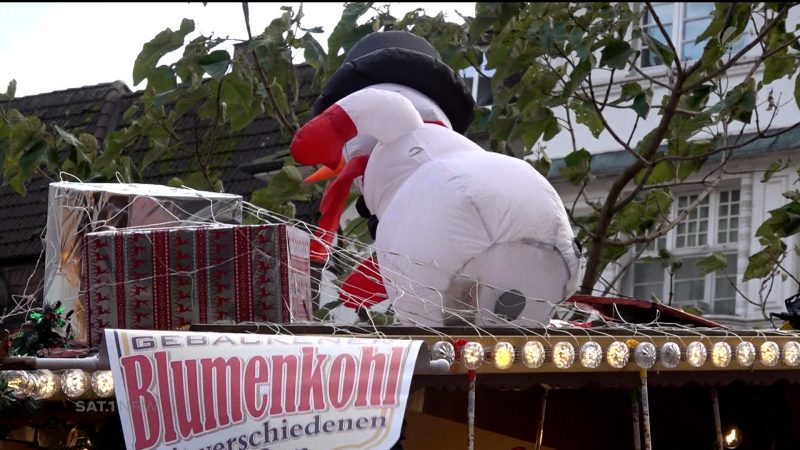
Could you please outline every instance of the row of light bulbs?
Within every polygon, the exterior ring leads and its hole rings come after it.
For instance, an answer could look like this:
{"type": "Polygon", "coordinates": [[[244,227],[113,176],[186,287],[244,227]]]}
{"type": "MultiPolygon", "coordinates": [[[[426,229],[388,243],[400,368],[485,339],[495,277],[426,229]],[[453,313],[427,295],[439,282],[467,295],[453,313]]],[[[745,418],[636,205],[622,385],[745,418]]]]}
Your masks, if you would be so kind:
{"type": "Polygon", "coordinates": [[[105,370],[95,371],[90,374],[80,369],[69,369],[57,374],[49,370],[23,371],[19,370],[0,372],[0,376],[6,383],[16,397],[21,398],[32,398],[36,400],[42,400],[53,397],[61,391],[67,397],[71,399],[79,398],[92,392],[99,398],[106,398],[114,396],[114,386],[111,370],[105,370]]]}
{"type": "MultiPolygon", "coordinates": [[[[664,368],[673,369],[684,359],[691,367],[700,368],[710,359],[715,368],[728,368],[734,359],[742,367],[752,367],[758,359],[763,366],[774,367],[781,361],[787,366],[800,366],[800,342],[790,341],[785,343],[782,350],[775,341],[766,341],[757,348],[752,342],[741,342],[733,349],[727,342],[715,342],[709,350],[701,341],[693,341],[683,349],[676,342],[668,342],[658,348],[652,342],[640,342],[632,339],[624,342],[616,341],[610,344],[605,351],[599,343],[591,341],[582,344],[577,354],[574,346],[569,342],[564,341],[558,342],[547,351],[542,343],[537,341],[528,341],[519,350],[507,342],[500,342],[495,345],[488,357],[497,369],[508,369],[518,360],[527,368],[534,369],[540,368],[548,358],[557,369],[567,369],[573,366],[577,357],[583,368],[592,369],[599,368],[604,359],[611,368],[623,369],[632,359],[639,368],[650,369],[658,362],[664,368]]],[[[487,354],[480,342],[468,342],[461,347],[458,356],[451,342],[441,341],[435,343],[431,348],[431,360],[445,359],[451,364],[458,358],[468,370],[477,370],[484,362],[487,354]]]]}

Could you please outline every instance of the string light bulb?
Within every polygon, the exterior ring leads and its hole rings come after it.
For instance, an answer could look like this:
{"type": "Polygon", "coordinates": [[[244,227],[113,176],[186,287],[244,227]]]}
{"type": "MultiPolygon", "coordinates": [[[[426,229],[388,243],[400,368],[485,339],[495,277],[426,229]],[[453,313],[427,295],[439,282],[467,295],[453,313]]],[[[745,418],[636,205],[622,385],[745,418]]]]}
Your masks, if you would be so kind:
{"type": "Polygon", "coordinates": [[[732,351],[730,345],[725,342],[716,342],[712,347],[711,358],[712,362],[715,367],[723,368],[728,367],[731,361],[732,355],[732,351]]]}
{"type": "Polygon", "coordinates": [[[563,342],[563,341],[555,344],[552,349],[553,353],[552,359],[555,366],[560,369],[567,369],[573,365],[575,357],[575,351],[573,346],[568,342],[563,342]]]}
{"type": "Polygon", "coordinates": [[[750,367],[754,364],[756,353],[755,346],[750,342],[740,342],[736,348],[736,357],[738,364],[744,367],[750,367]]]}
{"type": "Polygon", "coordinates": [[[60,378],[50,370],[38,370],[35,374],[36,379],[35,388],[31,394],[32,398],[39,400],[50,398],[57,394],[61,387],[61,383],[60,378]]]}
{"type": "Polygon", "coordinates": [[[780,349],[777,343],[771,341],[767,341],[762,343],[760,347],[760,357],[761,363],[765,366],[770,367],[774,367],[778,363],[780,356],[780,349]]]}
{"type": "Polygon", "coordinates": [[[112,372],[109,370],[99,370],[92,373],[90,377],[90,381],[93,392],[100,398],[107,398],[113,396],[114,392],[114,386],[112,372]]]}
{"type": "Polygon", "coordinates": [[[582,366],[586,368],[593,369],[599,367],[602,361],[603,354],[602,353],[602,348],[597,342],[586,342],[581,346],[580,353],[580,361],[582,366]]]}
{"type": "Polygon", "coordinates": [[[436,360],[443,359],[447,361],[451,366],[455,360],[455,352],[454,347],[451,342],[443,341],[439,341],[434,343],[431,350],[431,360],[436,360]]]}
{"type": "Polygon", "coordinates": [[[539,368],[542,366],[545,360],[545,350],[543,345],[537,341],[527,341],[522,348],[522,361],[525,366],[532,369],[539,368]]]}
{"type": "Polygon", "coordinates": [[[637,366],[644,369],[649,369],[654,366],[657,358],[657,353],[655,345],[649,342],[642,342],[637,344],[634,351],[633,358],[637,366]]]}
{"type": "Polygon", "coordinates": [[[795,341],[789,341],[784,344],[783,349],[783,362],[788,366],[796,366],[800,365],[800,344],[795,341]]]}
{"type": "Polygon", "coordinates": [[[477,342],[468,342],[461,348],[461,358],[465,367],[469,370],[477,370],[483,362],[484,358],[484,350],[482,345],[477,342]]]}
{"type": "Polygon", "coordinates": [[[624,368],[628,363],[630,356],[630,348],[623,342],[616,341],[609,345],[606,357],[608,364],[612,367],[618,369],[624,368]]]}
{"type": "Polygon", "coordinates": [[[73,399],[81,396],[86,393],[90,386],[90,381],[88,375],[83,370],[77,369],[69,369],[62,372],[61,381],[62,390],[66,396],[73,399]]]}
{"type": "Polygon", "coordinates": [[[723,439],[723,448],[733,450],[738,448],[741,444],[741,432],[738,427],[734,426],[724,432],[723,439]]]}
{"type": "Polygon", "coordinates": [[[679,364],[681,357],[681,353],[680,348],[677,343],[671,342],[666,342],[661,348],[660,363],[666,368],[675,368],[679,364]]]}
{"type": "Polygon", "coordinates": [[[690,343],[687,347],[686,352],[686,359],[689,364],[693,367],[699,368],[704,364],[707,358],[707,349],[700,341],[695,341],[690,343]]]}
{"type": "Polygon", "coordinates": [[[36,378],[33,372],[16,370],[2,372],[2,379],[10,390],[12,395],[17,398],[23,398],[32,396],[36,387],[36,378]]]}
{"type": "Polygon", "coordinates": [[[515,359],[515,351],[513,346],[507,342],[498,342],[495,346],[492,354],[494,366],[497,368],[502,370],[510,368],[513,364],[515,359]]]}

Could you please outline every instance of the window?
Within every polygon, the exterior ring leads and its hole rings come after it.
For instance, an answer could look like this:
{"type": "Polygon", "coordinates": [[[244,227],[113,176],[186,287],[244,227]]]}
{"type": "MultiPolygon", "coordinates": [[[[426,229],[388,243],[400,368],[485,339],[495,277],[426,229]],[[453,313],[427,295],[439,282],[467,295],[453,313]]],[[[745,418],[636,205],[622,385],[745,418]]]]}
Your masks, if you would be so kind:
{"type": "MultiPolygon", "coordinates": [[[[713,2],[681,3],[653,3],[653,10],[669,36],[679,54],[679,58],[685,61],[696,60],[700,57],[707,42],[708,38],[699,43],[695,44],[697,37],[701,35],[710,24],[714,7],[713,2]]],[[[642,26],[642,32],[654,39],[666,45],[668,45],[653,16],[649,11],[645,9],[642,26]]],[[[647,67],[661,65],[662,62],[656,53],[643,45],[641,65],[647,67]]],[[[744,39],[740,38],[734,42],[732,47],[734,51],[740,50],[746,43],[744,39]]]]}
{"type": "Polygon", "coordinates": [[[471,92],[476,102],[477,106],[488,106],[493,104],[491,84],[491,77],[496,73],[494,69],[486,70],[486,58],[484,53],[480,74],[474,67],[469,67],[460,71],[460,75],[464,80],[471,92]]]}
{"type": "Polygon", "coordinates": [[[737,253],[739,214],[739,189],[713,193],[698,203],[699,194],[683,194],[676,197],[674,212],[679,213],[696,204],[695,208],[664,238],[659,239],[648,246],[642,256],[655,256],[658,249],[666,249],[683,263],[672,275],[663,267],[660,261],[643,261],[634,263],[626,275],[626,283],[632,296],[643,299],[657,298],[665,303],[672,293],[672,305],[677,307],[686,306],[695,306],[707,313],[731,315],[735,314],[736,290],[725,273],[719,272],[702,275],[696,263],[713,252],[720,252],[726,257],[728,269],[727,273],[735,280],[737,253]]]}

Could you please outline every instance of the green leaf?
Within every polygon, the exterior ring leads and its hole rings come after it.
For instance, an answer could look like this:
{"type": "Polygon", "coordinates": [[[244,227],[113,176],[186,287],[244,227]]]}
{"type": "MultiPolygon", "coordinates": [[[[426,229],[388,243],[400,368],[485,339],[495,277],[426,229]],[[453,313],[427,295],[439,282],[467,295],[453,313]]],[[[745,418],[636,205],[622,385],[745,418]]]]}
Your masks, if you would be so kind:
{"type": "Polygon", "coordinates": [[[643,119],[646,119],[649,113],[650,107],[648,100],[648,95],[645,93],[641,93],[636,96],[633,101],[631,107],[637,114],[637,115],[643,119]]]}
{"type": "Polygon", "coordinates": [[[645,214],[648,218],[659,219],[664,219],[669,216],[673,199],[668,189],[656,189],[649,192],[645,197],[645,214]]]}
{"type": "Polygon", "coordinates": [[[601,58],[600,65],[621,70],[625,68],[631,55],[633,54],[633,50],[628,42],[621,40],[613,40],[604,47],[601,52],[601,58]]]}
{"type": "Polygon", "coordinates": [[[306,191],[302,182],[303,177],[295,166],[288,165],[284,165],[284,167],[271,178],[264,194],[270,201],[280,203],[288,201],[308,201],[310,197],[306,191]]]}
{"type": "Polygon", "coordinates": [[[576,65],[574,70],[570,73],[570,77],[564,87],[562,94],[562,98],[568,98],[572,95],[588,76],[592,69],[592,65],[588,57],[582,60],[576,65]]]}
{"type": "Polygon", "coordinates": [[[800,106],[800,75],[799,73],[795,80],[794,95],[795,101],[799,108],[800,106]]]}
{"type": "Polygon", "coordinates": [[[670,160],[661,161],[656,164],[648,180],[648,184],[658,184],[668,182],[674,179],[676,172],[674,162],[670,160]]]}
{"type": "Polygon", "coordinates": [[[241,67],[237,65],[230,74],[225,75],[223,84],[220,90],[220,99],[228,105],[245,105],[249,106],[253,100],[253,84],[252,79],[245,76],[241,67]]]}
{"type": "Polygon", "coordinates": [[[675,58],[674,54],[670,48],[648,34],[646,33],[639,33],[640,37],[646,46],[657,54],[663,63],[663,64],[668,66],[671,65],[675,58]]]}
{"type": "Polygon", "coordinates": [[[602,118],[593,104],[584,102],[573,102],[572,107],[576,117],[576,121],[587,126],[595,138],[598,138],[604,129],[602,118]]]}
{"type": "Polygon", "coordinates": [[[748,281],[752,279],[758,279],[766,277],[771,273],[772,269],[777,261],[777,257],[773,249],[769,248],[766,248],[752,255],[748,259],[748,265],[743,276],[743,281],[748,281]]]}
{"type": "Polygon", "coordinates": [[[162,31],[158,34],[150,41],[144,44],[143,48],[137,57],[134,63],[133,74],[133,84],[137,85],[146,78],[155,68],[159,60],[166,54],[179,48],[183,45],[184,38],[195,29],[194,21],[187,19],[183,19],[179,29],[176,33],[169,28],[162,31]]]}
{"type": "Polygon", "coordinates": [[[561,176],[565,177],[569,181],[574,184],[578,184],[590,173],[592,155],[586,149],[580,149],[580,150],[572,152],[564,158],[565,167],[561,168],[559,172],[561,176]]]}
{"type": "Polygon", "coordinates": [[[231,61],[230,54],[224,50],[216,50],[198,60],[198,63],[208,75],[217,80],[221,79],[225,74],[231,61]]]}
{"type": "Polygon", "coordinates": [[[796,59],[792,56],[784,55],[779,53],[771,56],[764,61],[764,73],[762,82],[765,86],[773,81],[794,73],[796,66],[796,59]]]}
{"type": "Polygon", "coordinates": [[[639,83],[635,82],[625,82],[621,87],[621,93],[620,98],[612,102],[611,103],[616,105],[632,99],[634,98],[643,92],[642,87],[639,83]]]}
{"type": "Polygon", "coordinates": [[[549,174],[551,166],[551,162],[550,158],[546,155],[545,155],[540,158],[534,161],[527,160],[540,174],[546,178],[549,174]]]}
{"type": "Polygon", "coordinates": [[[164,64],[153,69],[147,76],[147,90],[151,93],[159,93],[171,90],[175,90],[177,84],[174,71],[169,67],[164,64]]]}
{"type": "Polygon", "coordinates": [[[328,320],[333,310],[337,308],[343,304],[340,301],[336,300],[327,303],[321,306],[318,310],[314,312],[314,315],[317,320],[323,321],[328,320]]]}
{"type": "Polygon", "coordinates": [[[725,271],[727,268],[727,260],[725,256],[718,252],[716,252],[700,260],[696,264],[700,271],[700,275],[706,275],[713,272],[720,271],[725,271]]]}
{"type": "Polygon", "coordinates": [[[31,145],[27,149],[24,154],[20,157],[19,164],[22,174],[27,178],[32,174],[33,170],[37,167],[40,162],[46,162],[47,152],[49,150],[49,146],[44,139],[38,139],[31,145]]]}
{"type": "Polygon", "coordinates": [[[17,83],[16,80],[12,79],[9,83],[6,92],[2,94],[0,94],[0,100],[6,101],[14,99],[15,97],[17,83]]]}
{"type": "Polygon", "coordinates": [[[768,167],[764,173],[762,177],[761,182],[765,182],[769,181],[774,174],[782,168],[783,162],[779,159],[770,163],[768,167]]]}

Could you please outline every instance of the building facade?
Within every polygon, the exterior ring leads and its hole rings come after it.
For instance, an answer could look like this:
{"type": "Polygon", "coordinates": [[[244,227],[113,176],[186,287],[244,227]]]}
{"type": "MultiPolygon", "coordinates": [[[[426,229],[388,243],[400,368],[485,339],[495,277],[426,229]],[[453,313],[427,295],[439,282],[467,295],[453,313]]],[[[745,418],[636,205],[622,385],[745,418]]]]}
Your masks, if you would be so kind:
{"type": "MultiPolygon", "coordinates": [[[[786,203],[783,193],[796,188],[799,133],[793,130],[772,138],[757,140],[734,151],[716,188],[702,199],[702,182],[720,161],[711,158],[698,173],[672,189],[673,201],[671,217],[676,217],[689,206],[693,208],[679,224],[646,248],[637,247],[605,270],[594,292],[656,300],[680,307],[698,308],[706,318],[735,326],[766,326],[769,312],[785,311],[784,300],[797,293],[800,286],[796,280],[800,262],[797,252],[791,251],[798,241],[794,237],[785,240],[790,252],[781,264],[788,276],[778,276],[770,283],[754,280],[744,283],[742,278],[750,256],[762,249],[754,234],[772,210],[786,203]],[[716,251],[727,260],[727,270],[703,275],[695,263],[716,251]],[[666,249],[683,263],[676,271],[666,270],[660,262],[646,259],[657,255],[659,249],[666,249]],[[779,159],[784,168],[764,182],[764,169],[779,159]]],[[[588,128],[576,123],[574,111],[569,115],[575,125],[575,136],[564,130],[552,140],[542,143],[553,162],[549,178],[560,194],[567,208],[573,208],[577,216],[590,212],[587,201],[602,202],[616,176],[634,160],[606,129],[596,138],[588,128]],[[592,173],[595,177],[584,192],[585,197],[579,198],[579,189],[559,175],[558,169],[563,166],[563,158],[576,148],[592,152],[592,173]]],[[[682,63],[690,63],[702,54],[706,41],[694,43],[712,20],[713,3],[654,3],[653,8],[672,40],[682,63]]],[[[794,99],[795,80],[784,76],[759,89],[757,101],[761,130],[771,118],[770,134],[792,127],[800,118],[800,112],[794,99]],[[778,107],[773,110],[767,100],[770,95],[778,107]]],[[[638,70],[617,70],[612,80],[608,71],[594,71],[592,81],[596,92],[604,93],[610,87],[610,99],[619,98],[622,84],[634,81],[648,87],[647,76],[669,85],[670,70],[641,41],[630,36],[631,45],[642,53],[637,60],[638,70]]],[[[632,136],[631,143],[635,144],[658,125],[661,117],[654,108],[646,118],[638,120],[633,109],[608,109],[603,112],[605,117],[618,136],[632,136]]],[[[756,44],[737,64],[730,68],[722,82],[731,87],[738,85],[753,69],[756,82],[763,78],[764,67],[753,67],[762,50],[756,44]]],[[[462,72],[480,104],[490,104],[489,83],[472,70],[462,72]]],[[[641,29],[655,40],[665,41],[652,16],[640,2],[631,6],[641,13],[641,29]]],[[[758,131],[754,120],[749,124],[733,123],[728,133],[732,141],[739,135],[742,143],[758,131]]],[[[731,47],[733,52],[739,51],[757,35],[751,25],[731,47]]],[[[795,8],[789,12],[786,29],[793,30],[800,20],[800,12],[795,8]]],[[[653,83],[653,106],[658,104],[668,91],[653,83]]],[[[565,119],[568,112],[562,109],[555,116],[565,119]]]]}

